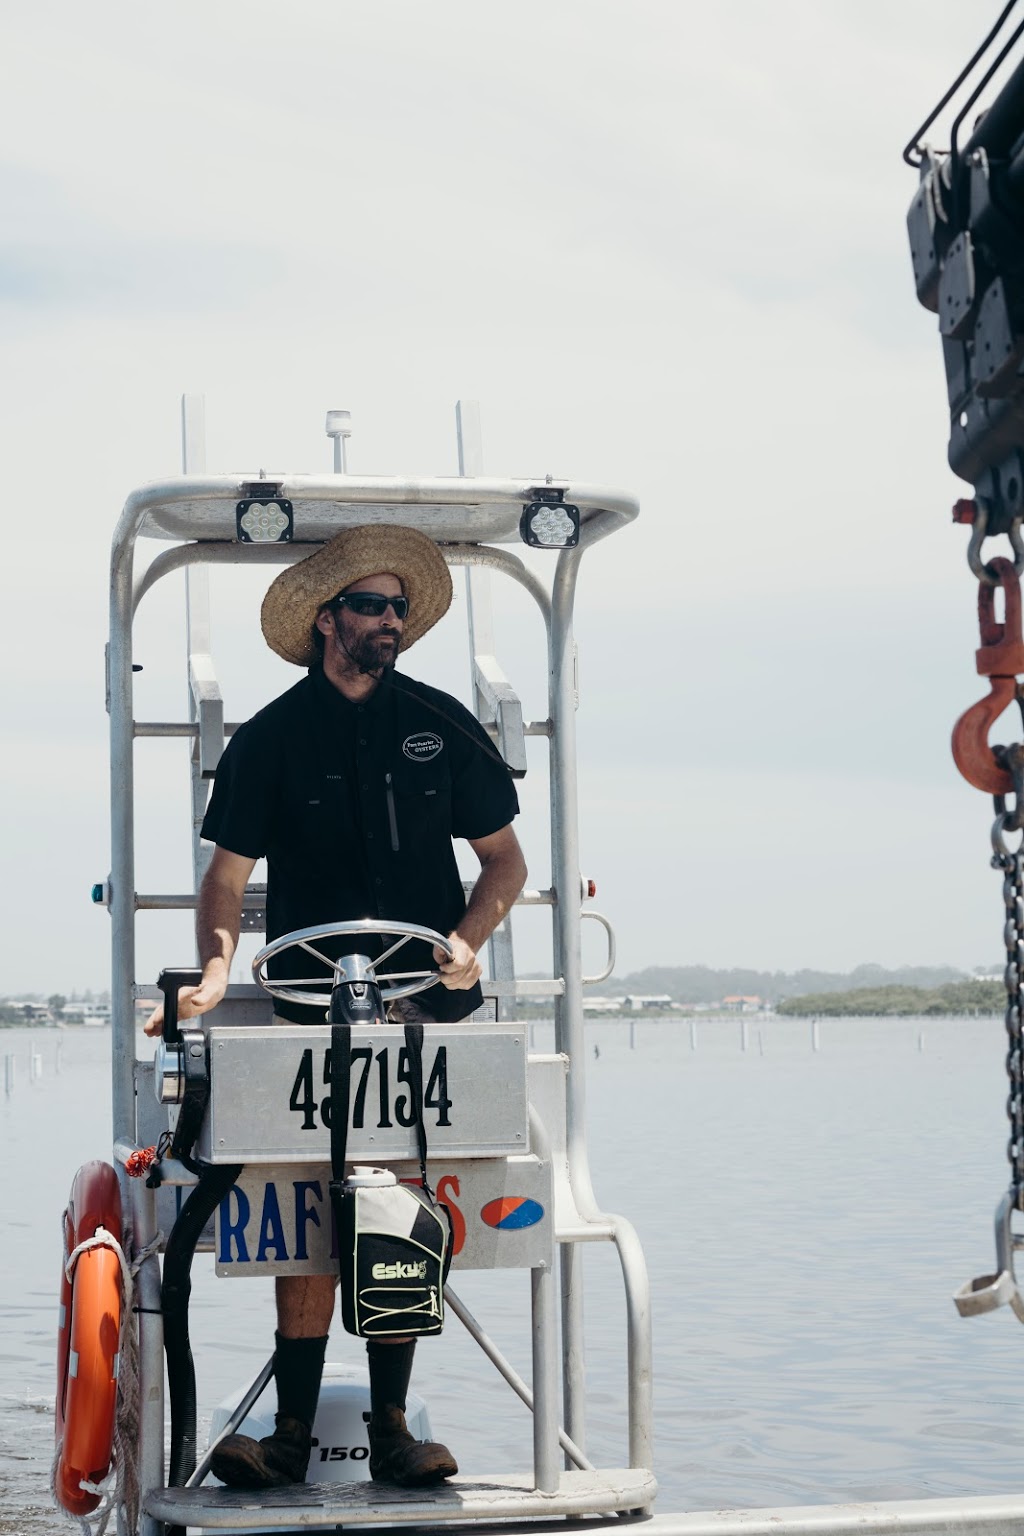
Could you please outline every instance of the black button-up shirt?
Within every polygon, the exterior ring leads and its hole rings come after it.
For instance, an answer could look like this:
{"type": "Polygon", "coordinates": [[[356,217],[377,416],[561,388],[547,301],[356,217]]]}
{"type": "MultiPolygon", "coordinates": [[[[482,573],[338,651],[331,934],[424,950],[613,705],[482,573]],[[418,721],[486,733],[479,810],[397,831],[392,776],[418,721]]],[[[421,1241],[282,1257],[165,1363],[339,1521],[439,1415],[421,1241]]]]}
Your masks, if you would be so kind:
{"type": "MultiPolygon", "coordinates": [[[[465,913],[465,899],[451,839],[486,837],[509,824],[520,808],[510,775],[480,724],[455,698],[400,674],[385,672],[373,695],[357,705],[344,697],[317,669],[239,728],[224,749],[201,835],[239,856],[268,859],[267,939],[310,925],[368,917],[415,923],[449,934],[465,913]]],[[[416,998],[431,1015],[444,1022],[463,1018],[482,1002],[480,988],[457,992],[436,984],[416,998]]],[[[279,979],[329,973],[304,951],[298,949],[271,962],[271,973],[279,979]]],[[[411,940],[384,967],[402,971],[435,968],[430,946],[411,940]]],[[[276,1012],[299,1022],[322,1022],[323,1011],[279,1001],[276,1012]]],[[[316,945],[332,957],[352,950],[352,941],[334,940],[316,945]]],[[[359,952],[380,953],[384,943],[359,939],[359,952]]]]}

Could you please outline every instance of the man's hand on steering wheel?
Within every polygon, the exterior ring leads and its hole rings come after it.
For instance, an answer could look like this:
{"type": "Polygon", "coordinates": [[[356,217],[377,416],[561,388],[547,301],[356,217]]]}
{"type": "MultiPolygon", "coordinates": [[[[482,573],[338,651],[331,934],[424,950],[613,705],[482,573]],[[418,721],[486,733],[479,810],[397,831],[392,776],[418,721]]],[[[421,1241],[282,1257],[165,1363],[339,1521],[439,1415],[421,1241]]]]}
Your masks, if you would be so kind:
{"type": "Polygon", "coordinates": [[[452,932],[448,938],[453,950],[453,957],[447,961],[442,950],[435,947],[433,953],[434,960],[438,962],[440,983],[450,990],[469,990],[482,975],[482,967],[475,952],[466,941],[456,932],[452,932]]]}
{"type": "MultiPolygon", "coordinates": [[[[226,993],[229,976],[228,970],[221,959],[210,963],[204,973],[202,982],[196,987],[182,986],[178,993],[178,1019],[182,1020],[209,1012],[218,1005],[226,993]]],[[[162,1002],[156,1008],[144,1025],[144,1032],[148,1037],[162,1034],[164,1011],[162,1002]]]]}

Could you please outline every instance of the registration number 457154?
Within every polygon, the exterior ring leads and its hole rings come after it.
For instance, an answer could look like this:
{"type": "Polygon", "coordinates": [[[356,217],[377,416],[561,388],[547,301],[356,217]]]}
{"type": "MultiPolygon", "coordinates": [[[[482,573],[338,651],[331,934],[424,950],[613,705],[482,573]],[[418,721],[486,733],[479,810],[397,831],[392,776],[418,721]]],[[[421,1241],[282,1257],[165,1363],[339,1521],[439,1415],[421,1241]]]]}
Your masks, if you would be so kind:
{"type": "MultiPolygon", "coordinates": [[[[356,1130],[370,1125],[377,1128],[412,1127],[416,1122],[409,1048],[385,1046],[376,1051],[366,1046],[351,1049],[351,1127],[356,1130]]],[[[326,1048],[317,1064],[313,1047],[303,1049],[299,1065],[290,1089],[289,1110],[301,1118],[299,1129],[313,1132],[320,1126],[331,1127],[332,1094],[321,1095],[321,1088],[331,1082],[331,1047],[326,1048]]],[[[437,1046],[428,1065],[429,1050],[424,1052],[424,1124],[445,1127],[452,1125],[449,1113],[453,1103],[448,1093],[447,1046],[437,1046]]]]}

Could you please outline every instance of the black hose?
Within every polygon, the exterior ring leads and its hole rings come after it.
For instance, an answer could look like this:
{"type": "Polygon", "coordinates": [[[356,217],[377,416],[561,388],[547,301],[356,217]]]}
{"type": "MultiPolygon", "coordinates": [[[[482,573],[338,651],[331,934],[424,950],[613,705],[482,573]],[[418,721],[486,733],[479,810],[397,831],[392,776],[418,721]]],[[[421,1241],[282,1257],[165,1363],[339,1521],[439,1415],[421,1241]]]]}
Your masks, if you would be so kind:
{"type": "Polygon", "coordinates": [[[188,1327],[188,1310],[191,1291],[190,1271],[197,1243],[210,1217],[242,1171],[242,1165],[206,1165],[180,1212],[166,1243],[161,1291],[171,1428],[169,1487],[182,1486],[196,1467],[196,1381],[188,1327]]]}

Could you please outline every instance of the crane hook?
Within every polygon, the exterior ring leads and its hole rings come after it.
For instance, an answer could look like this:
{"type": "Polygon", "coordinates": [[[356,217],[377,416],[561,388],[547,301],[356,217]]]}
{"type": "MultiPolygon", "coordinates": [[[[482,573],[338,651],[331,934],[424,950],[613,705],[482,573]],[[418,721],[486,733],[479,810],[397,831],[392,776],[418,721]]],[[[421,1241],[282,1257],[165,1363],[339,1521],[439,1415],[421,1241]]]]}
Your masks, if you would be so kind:
{"type": "Polygon", "coordinates": [[[993,795],[1011,793],[1015,787],[1012,775],[1001,765],[988,741],[989,730],[996,720],[1017,696],[1017,676],[1024,672],[1024,638],[1022,630],[1020,581],[1012,562],[999,556],[988,564],[996,584],[979,583],[978,612],[981,646],[976,653],[977,672],[990,678],[990,693],[963,713],[954,726],[951,745],[955,763],[962,776],[976,788],[993,795]],[[1004,621],[999,623],[995,615],[995,590],[1003,589],[1005,605],[1004,621]]]}

